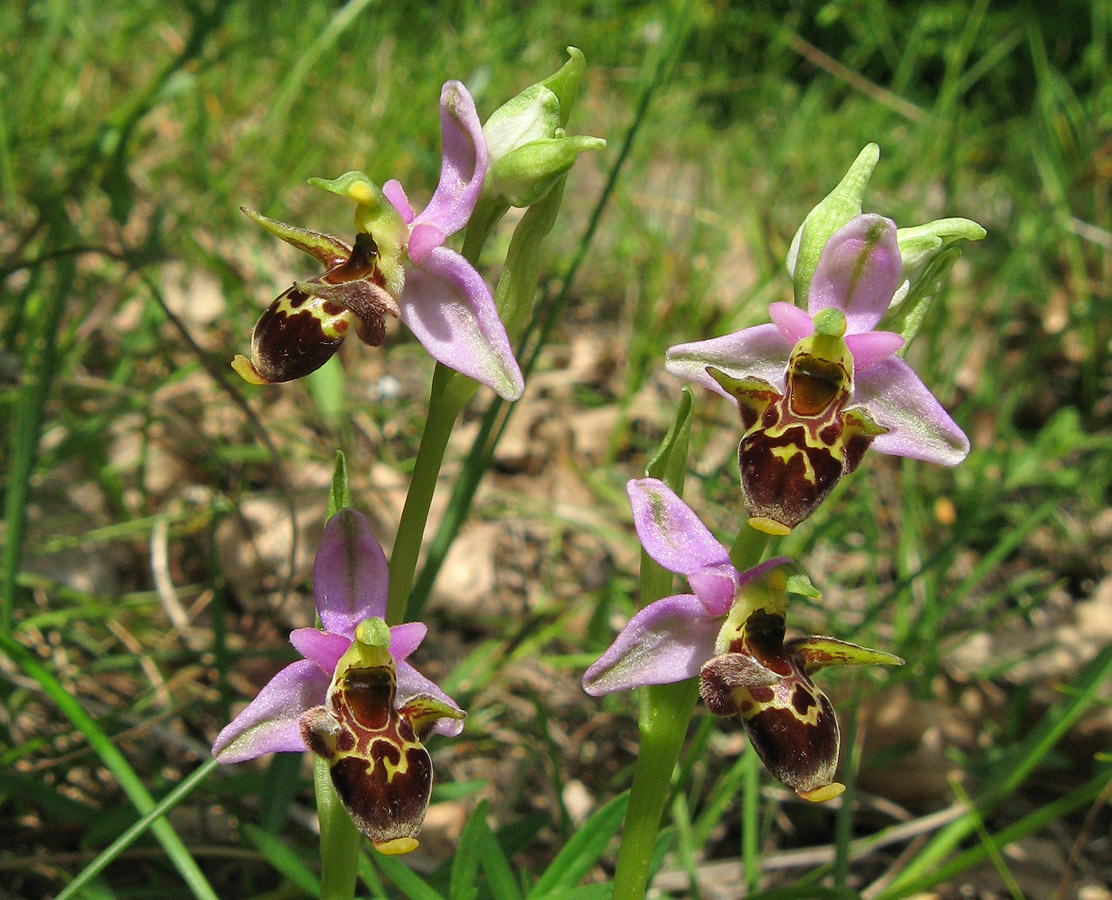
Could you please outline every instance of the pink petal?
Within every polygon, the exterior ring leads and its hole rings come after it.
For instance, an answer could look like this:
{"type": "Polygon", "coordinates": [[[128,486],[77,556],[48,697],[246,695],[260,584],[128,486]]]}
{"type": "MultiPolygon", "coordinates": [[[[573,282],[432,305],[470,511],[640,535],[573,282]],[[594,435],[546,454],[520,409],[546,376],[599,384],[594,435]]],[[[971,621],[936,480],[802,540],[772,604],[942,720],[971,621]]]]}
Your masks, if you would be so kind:
{"type": "Polygon", "coordinates": [[[784,376],[792,344],[787,342],[775,324],[765,324],[713,339],[677,345],[670,348],[666,355],[666,368],[668,372],[699,384],[725,397],[731,396],[705,370],[711,365],[736,379],[759,378],[782,390],[784,386],[784,376]]]}
{"type": "Polygon", "coordinates": [[[313,576],[317,608],[325,630],[352,640],[356,626],[366,618],[385,616],[388,584],[388,565],[381,547],[373,535],[365,517],[353,509],[347,508],[338,511],[327,523],[315,558],[313,576]]]}
{"type": "Polygon", "coordinates": [[[448,81],[443,85],[440,102],[443,152],[440,179],[436,190],[429,204],[414,220],[414,225],[429,224],[445,235],[450,235],[464,227],[470,217],[481,190],[488,163],[487,147],[473,99],[463,84],[457,81],[448,81]]]}
{"type": "Polygon", "coordinates": [[[902,264],[897,242],[897,229],[892,221],[876,214],[862,214],[855,217],[830,237],[823,250],[810,285],[808,297],[808,312],[813,316],[823,309],[833,307],[841,310],[846,316],[848,335],[872,331],[887,309],[902,277],[902,264]]]}
{"type": "Polygon", "coordinates": [[[302,656],[314,663],[331,678],[341,657],[351,644],[351,640],[341,635],[324,632],[314,628],[299,628],[290,633],[289,640],[302,656]]]}
{"type": "Polygon", "coordinates": [[[814,331],[814,324],[811,315],[793,304],[785,302],[775,302],[770,305],[769,310],[770,317],[784,339],[792,347],[802,339],[811,335],[814,331]]]}
{"type": "Polygon", "coordinates": [[[411,231],[407,247],[409,257],[412,263],[418,265],[422,263],[433,250],[443,245],[446,238],[445,233],[434,225],[428,224],[415,224],[411,231]]]}
{"type": "Polygon", "coordinates": [[[652,478],[630,480],[627,485],[636,531],[644,549],[659,564],[670,571],[686,575],[693,589],[711,616],[724,616],[733,600],[739,575],[730,562],[727,551],[713,536],[692,510],[663,482],[652,478]]]}
{"type": "Polygon", "coordinates": [[[896,353],[904,344],[904,340],[900,335],[890,332],[867,332],[858,334],[851,334],[846,336],[846,343],[854,359],[854,369],[856,373],[896,353]]]}
{"type": "Polygon", "coordinates": [[[389,650],[397,662],[403,661],[420,645],[427,633],[427,626],[420,622],[412,622],[392,627],[390,631],[391,638],[389,650]]]}
{"type": "Polygon", "coordinates": [[[331,676],[323,674],[315,662],[300,660],[282,669],[217,737],[213,745],[213,755],[221,763],[239,762],[273,752],[300,752],[306,749],[299,732],[298,721],[305,711],[324,702],[331,676]]]}
{"type": "Polygon", "coordinates": [[[414,213],[402,186],[396,179],[391,179],[384,184],[382,190],[387,199],[395,208],[407,225],[412,223],[414,219],[414,213]]]}
{"type": "Polygon", "coordinates": [[[872,365],[857,377],[853,405],[863,405],[878,423],[888,428],[888,432],[875,438],[870,447],[884,453],[954,466],[966,457],[970,446],[967,436],[954,422],[906,362],[898,357],[890,357],[872,365]]]}
{"type": "Polygon", "coordinates": [[[653,684],[675,683],[698,675],[702,665],[714,655],[714,646],[720,623],[708,614],[701,600],[693,595],[677,595],[654,602],[635,615],[604,655],[588,668],[583,679],[584,691],[593,696],[653,684]]]}
{"type": "MultiPolygon", "coordinates": [[[[457,709],[461,709],[457,703],[444,692],[433,682],[421,674],[407,662],[397,661],[397,693],[394,706],[401,707],[413,697],[420,695],[429,695],[457,709]]],[[[463,730],[463,721],[459,719],[440,718],[432,730],[436,733],[450,737],[458,735],[463,730]]]]}
{"type": "Polygon", "coordinates": [[[399,301],[400,317],[434,358],[448,366],[490,387],[505,399],[516,400],[524,391],[524,381],[493,299],[482,277],[463,257],[451,250],[441,247],[432,251],[421,266],[408,269],[405,286],[399,301]]]}

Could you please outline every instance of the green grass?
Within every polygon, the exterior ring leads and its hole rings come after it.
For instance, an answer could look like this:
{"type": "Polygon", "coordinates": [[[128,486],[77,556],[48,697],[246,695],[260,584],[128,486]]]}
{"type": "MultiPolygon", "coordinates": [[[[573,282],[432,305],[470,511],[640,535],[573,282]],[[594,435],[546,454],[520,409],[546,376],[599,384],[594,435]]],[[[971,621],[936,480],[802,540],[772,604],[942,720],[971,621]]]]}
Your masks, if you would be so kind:
{"type": "MultiPolygon", "coordinates": [[[[883,150],[865,205],[905,224],[962,214],[985,225],[989,237],[966,251],[909,356],[975,445],[954,471],[872,455],[806,525],[779,546],[805,564],[825,599],[794,609],[791,624],[902,653],[909,666],[890,675],[827,679],[849,732],[855,696],[860,742],[844,775],[858,801],[854,814],[799,807],[766,781],[755,804],[737,727],[697,716],[675,782],[668,875],[700,874],[708,862],[759,858],[763,896],[910,896],[940,882],[1038,896],[1015,860],[1050,840],[1074,864],[1047,863],[1063,884],[1112,878],[1096,840],[1106,833],[1107,737],[1092,712],[1108,706],[1109,653],[1075,618],[1108,592],[1112,223],[1112,6],[1105,0],[1036,9],[1013,4],[833,2],[772,12],[741,4],[332,4],[47,2],[0,5],[0,470],[4,493],[1,560],[0,883],[5,896],[55,896],[83,872],[66,897],[296,897],[316,883],[309,766],[286,761],[221,769],[179,791],[234,708],[291,656],[284,633],[310,613],[308,579],[335,450],[347,452],[356,502],[393,528],[389,473],[407,477],[423,422],[431,364],[399,326],[379,351],[348,347],[330,381],[259,391],[235,383],[227,365],[270,296],[309,270],[243,219],[239,206],[344,236],[350,211],[304,181],[360,167],[378,181],[398,177],[418,203],[434,189],[440,157],[436,98],[443,79],[465,80],[483,114],[560,64],[566,44],[582,48],[589,65],[570,131],[606,136],[610,147],[577,163],[548,249],[537,308],[559,310],[505,441],[521,431],[533,457],[524,465],[497,451],[470,518],[496,527],[492,595],[466,614],[451,607],[451,570],[430,588],[430,640],[417,664],[440,677],[470,710],[466,735],[434,746],[443,810],[489,809],[422,863],[420,885],[390,861],[363,860],[368,896],[463,896],[453,868],[499,898],[535,896],[536,885],[570,887],[549,864],[564,847],[578,785],[596,812],[630,785],[635,707],[626,696],[589,701],[577,678],[636,604],[635,544],[622,484],[642,471],[672,418],[680,386],[661,371],[666,347],[762,321],[767,303],[789,296],[782,260],[798,222],[871,139],[883,150]],[[884,796],[884,771],[921,758],[934,769],[906,770],[921,793],[884,796]],[[921,728],[878,724],[899,697],[924,718],[921,728]],[[830,849],[797,867],[783,861],[802,845],[830,849]],[[168,583],[187,625],[167,613],[168,583]],[[591,414],[604,436],[578,430],[591,414]],[[921,821],[923,842],[900,837],[921,821]]],[[[738,523],[733,409],[697,395],[685,497],[727,543],[738,523]]],[[[470,442],[452,443],[440,492],[447,496],[470,442]]],[[[496,234],[484,270],[492,284],[510,231],[496,234]]],[[[463,418],[474,429],[491,399],[481,391],[463,418]]],[[[605,825],[588,833],[605,860],[605,825]]]]}

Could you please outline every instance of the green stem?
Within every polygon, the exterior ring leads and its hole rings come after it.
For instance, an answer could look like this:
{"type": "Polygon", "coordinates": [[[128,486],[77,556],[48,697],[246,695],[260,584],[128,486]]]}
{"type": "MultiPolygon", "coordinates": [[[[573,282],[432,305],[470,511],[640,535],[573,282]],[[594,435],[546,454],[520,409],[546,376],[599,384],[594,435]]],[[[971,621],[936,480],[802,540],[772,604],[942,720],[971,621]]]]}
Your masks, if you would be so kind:
{"type": "Polygon", "coordinates": [[[679,755],[698,695],[698,679],[689,679],[682,682],[645,688],[648,697],[647,710],[641,721],[641,742],[635,769],[629,805],[616,864],[613,900],[641,900],[645,895],[658,828],[672,773],[679,755]]]}
{"type": "MultiPolygon", "coordinates": [[[[616,864],[613,900],[641,900],[645,896],[655,842],[672,772],[678,759],[698,695],[698,680],[693,678],[681,683],[645,687],[646,698],[640,723],[641,743],[634,773],[630,802],[616,864]]],[[[759,562],[768,544],[768,535],[744,524],[730,552],[731,561],[741,572],[759,562]]],[[[662,597],[670,590],[672,576],[643,555],[641,587],[642,605],[662,597]]],[[[746,808],[758,810],[758,781],[752,777],[746,781],[745,791],[753,794],[746,808]]],[[[686,443],[683,439],[683,454],[672,453],[672,461],[680,460],[680,466],[669,466],[675,474],[686,459],[686,443]]],[[[745,824],[754,832],[747,842],[756,840],[756,828],[748,819],[756,817],[751,813],[745,824]]],[[[671,485],[676,480],[674,475],[663,479],[671,485]]],[[[757,860],[754,848],[751,864],[757,860]]]]}
{"type": "Polygon", "coordinates": [[[354,900],[361,835],[340,802],[332,785],[328,761],[314,756],[314,782],[320,827],[321,877],[320,900],[354,900]]]}
{"type": "MultiPolygon", "coordinates": [[[[455,484],[446,510],[429,547],[424,564],[410,595],[410,615],[419,619],[440,568],[469,511],[480,481],[492,461],[495,448],[508,420],[512,405],[496,395],[488,406],[476,438],[455,484]]],[[[514,231],[494,296],[495,302],[511,341],[516,341],[531,309],[539,280],[542,243],[554,225],[563,197],[565,180],[561,179],[541,201],[528,209],[514,231]]],[[[473,222],[468,225],[464,249],[465,258],[470,246],[477,259],[478,250],[473,248],[471,241],[473,222]]],[[[528,378],[530,366],[527,360],[522,373],[528,378]]],[[[483,234],[483,229],[477,227],[474,234],[483,234]]]]}
{"type": "Polygon", "coordinates": [[[768,545],[771,536],[744,524],[740,530],[729,552],[731,562],[738,571],[742,572],[758,564],[761,560],[768,545]]]}
{"type": "Polygon", "coordinates": [[[408,601],[430,507],[447,444],[459,413],[477,388],[477,383],[438,363],[434,371],[428,414],[390,559],[389,584],[386,621],[391,625],[401,624],[405,619],[408,601]]]}

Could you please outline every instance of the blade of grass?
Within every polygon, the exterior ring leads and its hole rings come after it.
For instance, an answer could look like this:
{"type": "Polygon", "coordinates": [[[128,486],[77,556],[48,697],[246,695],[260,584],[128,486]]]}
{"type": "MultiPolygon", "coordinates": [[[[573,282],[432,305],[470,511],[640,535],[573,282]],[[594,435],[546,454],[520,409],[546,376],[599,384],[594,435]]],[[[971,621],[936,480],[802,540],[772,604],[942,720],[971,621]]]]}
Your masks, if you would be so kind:
{"type": "Polygon", "coordinates": [[[309,895],[315,897],[321,895],[321,881],[285,843],[271,833],[249,823],[245,823],[243,827],[247,836],[258,849],[265,860],[292,883],[309,895]]]}
{"type": "Polygon", "coordinates": [[[153,807],[114,841],[91,862],[68,884],[56,895],[55,900],[68,900],[77,896],[88,883],[159,819],[191,793],[199,785],[206,779],[219,764],[213,758],[205,762],[153,807]]]}
{"type": "Polygon", "coordinates": [[[1001,853],[1002,847],[990,833],[983,820],[977,813],[970,797],[957,780],[952,778],[951,786],[960,801],[968,805],[973,818],[981,849],[989,859],[1014,900],[1024,900],[1024,896],[1014,876],[1009,869],[1001,853]]]}
{"type": "Polygon", "coordinates": [[[482,866],[492,900],[522,900],[522,894],[509,862],[499,842],[493,833],[486,827],[482,837],[482,866]]]}
{"type": "Polygon", "coordinates": [[[490,834],[486,821],[487,803],[484,799],[476,806],[465,825],[452,861],[449,891],[449,900],[474,900],[477,894],[477,881],[481,855],[485,843],[484,836],[490,834]]]}
{"type": "Polygon", "coordinates": [[[625,815],[629,800],[629,793],[625,792],[610,801],[594,813],[563,847],[533,887],[528,896],[532,900],[537,900],[559,889],[574,887],[596,862],[618,830],[625,815]]]}
{"type": "Polygon", "coordinates": [[[426,883],[403,862],[396,857],[374,852],[372,857],[373,863],[384,876],[389,880],[410,900],[445,900],[443,896],[426,883]]]}
{"type": "MultiPolygon", "coordinates": [[[[1112,774],[1103,772],[1069,793],[1040,807],[1020,820],[996,833],[991,839],[996,847],[1004,847],[1035,833],[1062,819],[1096,798],[1108,787],[1112,774]]],[[[891,888],[878,894],[866,890],[862,895],[868,898],[878,898],[914,894],[928,889],[932,886],[952,879],[983,861],[988,853],[983,843],[953,856],[931,873],[923,876],[913,883],[906,884],[899,894],[892,893],[891,888]]]]}
{"type": "MultiPolygon", "coordinates": [[[[116,779],[140,815],[148,814],[156,807],[156,803],[124,756],[58,680],[37,661],[28,650],[5,634],[0,634],[0,650],[41,686],[43,690],[84,737],[116,779]]],[[[173,827],[165,818],[159,818],[149,826],[197,900],[218,900],[217,896],[173,827]]]]}
{"type": "Polygon", "coordinates": [[[977,813],[969,813],[945,828],[932,839],[885,891],[878,895],[879,900],[900,897],[913,887],[921,887],[925,878],[932,877],[937,867],[952,854],[960,843],[973,832],[980,817],[1017,789],[1094,700],[1098,689],[1112,674],[1112,646],[1105,648],[1078,676],[1074,685],[1076,693],[1070,695],[1065,703],[1052,707],[1020,751],[1014,764],[999,766],[1006,774],[979,799],[977,813]]]}
{"type": "MultiPolygon", "coordinates": [[[[10,434],[10,459],[5,508],[6,533],[0,587],[0,633],[7,637],[11,634],[16,596],[18,575],[21,564],[31,477],[36,461],[45,405],[55,373],[58,330],[65,299],[69,296],[75,273],[75,261],[71,258],[58,262],[55,284],[43,301],[44,307],[39,316],[42,328],[31,342],[26,368],[30,375],[21,390],[10,434]]],[[[52,237],[58,229],[51,229],[52,237]]]]}

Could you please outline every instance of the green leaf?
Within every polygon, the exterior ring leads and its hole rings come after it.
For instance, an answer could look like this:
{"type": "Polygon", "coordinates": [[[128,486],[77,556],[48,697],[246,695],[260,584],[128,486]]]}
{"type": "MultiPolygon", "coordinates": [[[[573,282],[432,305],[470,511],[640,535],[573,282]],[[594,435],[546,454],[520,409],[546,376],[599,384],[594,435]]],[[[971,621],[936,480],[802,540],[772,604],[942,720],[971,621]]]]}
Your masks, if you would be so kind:
{"type": "Polygon", "coordinates": [[[529,900],[537,900],[561,888],[572,888],[581,880],[596,862],[616,834],[624,817],[630,794],[624,793],[610,801],[596,812],[575,834],[553,860],[528,895],[529,900]]]}
{"type": "Polygon", "coordinates": [[[397,857],[379,853],[375,851],[372,856],[373,862],[386,878],[390,881],[410,900],[446,900],[443,896],[430,886],[397,857]]]}
{"type": "Polygon", "coordinates": [[[338,429],[345,420],[346,407],[345,398],[345,381],[344,372],[338,355],[334,355],[322,366],[305,377],[305,383],[323,421],[333,429],[338,429]]]}
{"type": "Polygon", "coordinates": [[[452,861],[451,876],[449,890],[449,900],[473,900],[477,895],[477,883],[481,849],[484,844],[484,836],[490,833],[486,823],[487,803],[484,799],[476,806],[465,825],[452,861]]]}
{"type": "Polygon", "coordinates": [[[610,900],[612,893],[612,884],[604,882],[575,887],[559,889],[537,900],[610,900]]]}
{"type": "MultiPolygon", "coordinates": [[[[43,690],[84,737],[119,784],[139,814],[147,814],[156,808],[156,804],[139,777],[111,740],[57,679],[38,662],[28,650],[5,634],[0,633],[0,650],[41,686],[43,690]]],[[[198,900],[219,900],[177,833],[165,818],[157,818],[149,827],[198,900]]]]}
{"type": "Polygon", "coordinates": [[[321,884],[318,878],[288,845],[272,834],[250,823],[244,823],[243,828],[245,833],[271,867],[282,874],[293,884],[309,895],[315,897],[320,895],[321,884]]]}
{"type": "Polygon", "coordinates": [[[521,900],[522,893],[502,846],[489,828],[485,828],[482,836],[481,861],[487,884],[492,900],[521,900]]]}
{"type": "Polygon", "coordinates": [[[299,776],[303,759],[302,754],[292,753],[275,753],[272,757],[266,771],[265,782],[259,794],[260,800],[259,820],[263,829],[273,834],[279,832],[287,818],[289,809],[295,796],[304,786],[304,782],[299,776]]]}

